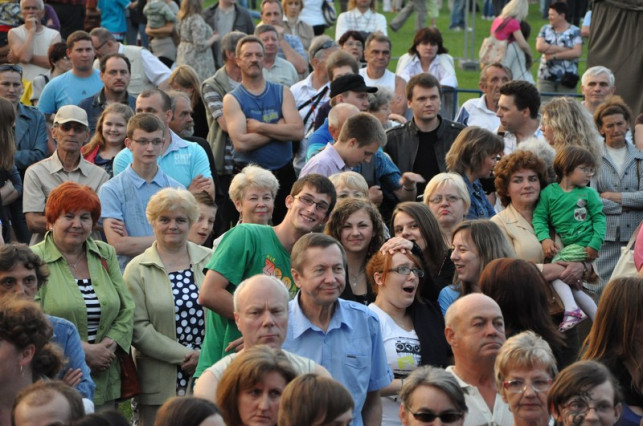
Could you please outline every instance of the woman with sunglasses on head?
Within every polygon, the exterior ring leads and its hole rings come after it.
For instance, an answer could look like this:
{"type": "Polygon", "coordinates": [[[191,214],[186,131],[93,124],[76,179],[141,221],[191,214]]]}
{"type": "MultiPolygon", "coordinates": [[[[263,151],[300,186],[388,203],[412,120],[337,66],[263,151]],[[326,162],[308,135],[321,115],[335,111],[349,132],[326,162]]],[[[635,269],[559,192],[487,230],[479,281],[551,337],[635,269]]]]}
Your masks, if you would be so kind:
{"type": "Polygon", "coordinates": [[[380,391],[383,414],[382,425],[399,425],[400,402],[398,396],[406,377],[420,365],[432,365],[442,367],[447,366],[449,348],[443,333],[444,321],[437,305],[421,297],[419,290],[422,285],[433,285],[432,280],[422,269],[423,264],[419,257],[406,250],[402,251],[398,250],[393,252],[376,252],[367,265],[367,275],[377,299],[368,306],[378,316],[388,363],[394,374],[395,378],[391,384],[380,391]]]}
{"type": "Polygon", "coordinates": [[[468,409],[465,402],[464,392],[453,375],[440,368],[424,366],[418,368],[406,379],[399,396],[401,403],[399,414],[403,426],[409,426],[422,425],[432,423],[439,418],[441,423],[457,426],[462,426],[468,409]]]}

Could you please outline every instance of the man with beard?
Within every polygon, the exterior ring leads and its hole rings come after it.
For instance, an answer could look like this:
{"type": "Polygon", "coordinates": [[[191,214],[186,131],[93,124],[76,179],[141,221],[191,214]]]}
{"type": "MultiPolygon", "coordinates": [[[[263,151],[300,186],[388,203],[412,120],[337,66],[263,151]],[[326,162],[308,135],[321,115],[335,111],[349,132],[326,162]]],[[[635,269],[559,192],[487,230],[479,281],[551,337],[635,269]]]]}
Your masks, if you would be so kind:
{"type": "Polygon", "coordinates": [[[112,103],[121,103],[127,105],[134,110],[135,108],[136,99],[128,93],[127,89],[130,81],[131,73],[131,65],[129,59],[121,54],[112,54],[102,58],[100,62],[100,77],[104,86],[99,92],[92,96],[83,99],[78,105],[87,112],[90,131],[91,136],[95,133],[97,121],[106,106],[112,103]]]}
{"type": "Polygon", "coordinates": [[[71,62],[72,68],[68,71],[49,82],[43,90],[37,106],[40,111],[48,117],[57,112],[63,105],[76,105],[84,99],[100,91],[103,86],[99,71],[92,67],[95,54],[90,35],[83,31],[76,31],[67,38],[67,55],[71,62]]]}
{"type": "Polygon", "coordinates": [[[483,93],[481,97],[468,100],[461,107],[455,119],[455,121],[466,126],[476,126],[481,127],[493,132],[500,126],[500,120],[496,114],[498,107],[498,103],[500,96],[500,87],[504,84],[512,79],[511,72],[508,68],[499,63],[495,63],[487,65],[483,68],[480,74],[479,87],[483,93]]]}
{"type": "Polygon", "coordinates": [[[474,293],[459,298],[448,309],[445,316],[445,336],[453,351],[454,365],[447,367],[447,371],[452,374],[465,392],[465,399],[468,410],[463,426],[472,426],[484,424],[494,424],[500,426],[513,426],[513,416],[507,404],[501,398],[496,387],[494,372],[494,363],[500,348],[506,340],[503,315],[497,303],[489,297],[480,293],[474,293]]]}

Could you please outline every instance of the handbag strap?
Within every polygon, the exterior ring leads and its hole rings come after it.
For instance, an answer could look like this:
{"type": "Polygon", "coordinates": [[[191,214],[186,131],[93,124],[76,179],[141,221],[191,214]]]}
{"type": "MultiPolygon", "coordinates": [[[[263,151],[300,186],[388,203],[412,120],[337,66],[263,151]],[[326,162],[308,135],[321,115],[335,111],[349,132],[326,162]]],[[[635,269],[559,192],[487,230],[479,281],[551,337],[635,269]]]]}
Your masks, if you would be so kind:
{"type": "Polygon", "coordinates": [[[637,227],[631,237],[626,247],[627,251],[631,250],[631,249],[635,242],[638,236],[641,226],[643,223],[642,221],[637,227]]]}
{"type": "Polygon", "coordinates": [[[513,17],[507,17],[503,22],[503,23],[496,28],[493,33],[495,35],[497,31],[501,30],[509,23],[512,18],[513,17]]]}

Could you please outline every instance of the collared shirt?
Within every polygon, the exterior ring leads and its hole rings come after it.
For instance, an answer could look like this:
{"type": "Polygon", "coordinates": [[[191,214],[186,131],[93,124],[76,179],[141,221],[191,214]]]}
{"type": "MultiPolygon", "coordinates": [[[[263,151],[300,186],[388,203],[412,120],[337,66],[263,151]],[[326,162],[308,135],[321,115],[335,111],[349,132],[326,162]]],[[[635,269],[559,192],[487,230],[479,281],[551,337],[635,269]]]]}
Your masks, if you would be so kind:
{"type": "MultiPolygon", "coordinates": [[[[125,170],[104,184],[98,192],[101,204],[101,219],[111,218],[123,221],[129,236],[137,237],[153,235],[153,229],[147,219],[145,211],[150,198],[160,190],[168,187],[185,189],[185,187],[164,173],[159,167],[156,174],[152,180],[148,182],[137,174],[130,164],[125,170]]],[[[119,255],[118,260],[122,271],[132,257],[119,255]]]]}
{"type": "Polygon", "coordinates": [[[452,374],[458,382],[460,386],[465,392],[465,401],[468,411],[465,417],[463,426],[495,425],[500,426],[513,426],[514,422],[513,415],[510,410],[508,404],[503,401],[499,394],[496,394],[493,411],[490,410],[485,400],[477,387],[471,385],[461,379],[454,371],[454,366],[449,366],[445,370],[452,374]]]}
{"type": "MultiPolygon", "coordinates": [[[[438,54],[429,66],[428,72],[436,77],[442,86],[457,87],[457,79],[454,66],[454,61],[452,57],[446,54],[438,54]]],[[[396,68],[396,73],[407,82],[414,76],[424,72],[420,60],[417,55],[403,54],[396,68]]]]}
{"type": "MultiPolygon", "coordinates": [[[[305,60],[309,59],[308,58],[302,42],[298,36],[290,34],[284,32],[283,35],[284,39],[293,49],[297,53],[305,60]]],[[[280,46],[278,52],[278,56],[286,60],[286,58],[280,46]]]]}
{"type": "Polygon", "coordinates": [[[480,98],[476,98],[468,100],[462,105],[455,119],[455,121],[467,126],[476,126],[484,128],[494,133],[500,125],[500,120],[497,116],[495,111],[490,110],[487,106],[486,101],[486,94],[483,94],[480,98]]]}
{"type": "Polygon", "coordinates": [[[489,219],[495,215],[495,210],[488,200],[480,182],[477,178],[474,182],[470,182],[468,178],[464,175],[461,175],[467,186],[471,201],[471,205],[465,219],[489,219]]]}
{"type": "Polygon", "coordinates": [[[332,143],[328,143],[324,150],[309,160],[300,172],[300,178],[308,174],[315,173],[328,177],[334,174],[350,170],[349,168],[339,154],[332,143]]]}
{"type": "Polygon", "coordinates": [[[48,141],[46,123],[44,115],[35,108],[18,103],[18,111],[15,127],[16,151],[14,156],[15,164],[22,173],[31,165],[45,158],[48,152],[47,143],[48,141]]]}
{"type": "MultiPolygon", "coordinates": [[[[291,91],[295,100],[295,104],[299,107],[313,98],[324,90],[324,88],[329,87],[329,82],[318,89],[315,89],[312,84],[313,72],[304,79],[298,82],[291,87],[291,91]]],[[[309,117],[308,121],[304,122],[304,127],[306,132],[309,130],[314,122],[318,108],[323,104],[329,100],[329,90],[327,89],[323,97],[318,101],[309,117]]],[[[305,119],[312,106],[311,102],[305,107],[298,110],[302,120],[305,119]]]]}
{"type": "MultiPolygon", "coordinates": [[[[171,138],[171,142],[167,149],[158,159],[158,163],[163,172],[187,188],[195,177],[201,175],[208,178],[212,177],[209,163],[206,152],[196,143],[183,140],[177,134],[170,130],[171,138]]],[[[116,155],[113,165],[114,176],[124,171],[127,166],[132,163],[132,152],[128,149],[123,149],[116,155]]]]}
{"type": "Polygon", "coordinates": [[[299,78],[296,70],[291,63],[277,56],[271,68],[263,67],[263,74],[266,80],[276,83],[284,85],[289,87],[298,82],[299,78]]]}
{"type": "MultiPolygon", "coordinates": [[[[509,131],[505,131],[503,138],[504,144],[504,155],[508,155],[514,152],[519,144],[517,140],[516,135],[509,131]]],[[[532,136],[539,139],[544,139],[544,134],[539,126],[532,136]]]]}
{"type": "Polygon", "coordinates": [[[387,25],[385,16],[375,12],[369,8],[365,13],[360,12],[358,8],[353,9],[339,14],[337,21],[336,28],[335,40],[338,41],[344,33],[350,30],[353,30],[370,33],[378,31],[382,32],[385,35],[387,35],[387,25]]]}
{"type": "MultiPolygon", "coordinates": [[[[89,127],[92,136],[95,132],[98,119],[108,104],[105,94],[105,90],[103,87],[99,92],[92,96],[85,98],[77,105],[87,112],[89,127]]],[[[136,99],[126,91],[122,101],[120,101],[121,104],[128,105],[134,112],[136,109],[136,99]]]]}
{"type": "Polygon", "coordinates": [[[359,426],[363,424],[361,413],[368,392],[379,390],[391,383],[393,376],[388,366],[378,319],[375,313],[363,305],[338,298],[326,332],[310,322],[300,307],[299,301],[301,292],[289,304],[289,317],[288,332],[283,348],[313,360],[327,369],[332,377],[347,387],[354,400],[353,425],[359,426]]]}

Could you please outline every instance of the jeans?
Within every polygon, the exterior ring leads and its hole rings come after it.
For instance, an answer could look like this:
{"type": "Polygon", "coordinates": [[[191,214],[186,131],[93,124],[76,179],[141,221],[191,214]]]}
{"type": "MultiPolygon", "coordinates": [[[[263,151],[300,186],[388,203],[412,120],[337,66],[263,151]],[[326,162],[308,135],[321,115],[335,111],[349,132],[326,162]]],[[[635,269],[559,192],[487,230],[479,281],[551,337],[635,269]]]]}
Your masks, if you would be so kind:
{"type": "Polygon", "coordinates": [[[453,8],[451,15],[451,21],[449,27],[451,30],[457,27],[464,28],[465,24],[464,19],[464,12],[465,0],[455,0],[453,8]]]}

